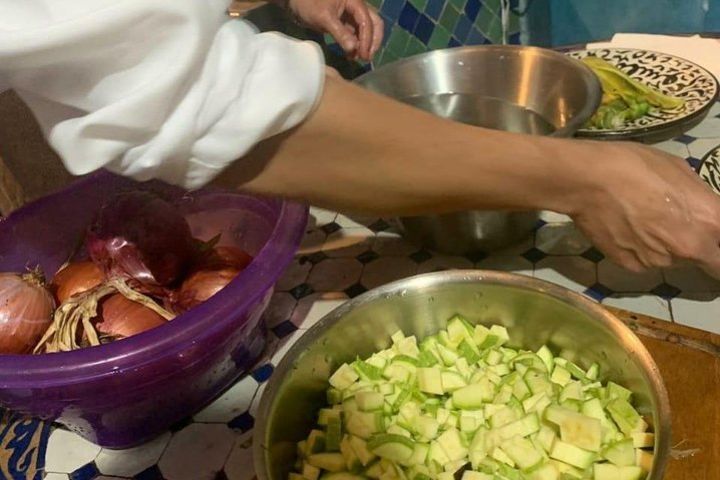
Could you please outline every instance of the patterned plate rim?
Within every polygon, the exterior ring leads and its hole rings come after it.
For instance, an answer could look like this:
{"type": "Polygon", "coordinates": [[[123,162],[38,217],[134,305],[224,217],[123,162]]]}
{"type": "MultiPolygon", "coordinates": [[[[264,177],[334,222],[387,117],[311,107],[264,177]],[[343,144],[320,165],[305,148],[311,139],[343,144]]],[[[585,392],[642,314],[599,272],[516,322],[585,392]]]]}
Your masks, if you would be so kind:
{"type": "Polygon", "coordinates": [[[720,83],[716,77],[710,71],[694,62],[678,56],[652,50],[629,48],[613,47],[611,48],[597,48],[591,49],[585,48],[581,48],[565,52],[565,54],[574,58],[574,54],[582,52],[607,51],[638,52],[642,52],[650,54],[662,55],[676,59],[698,68],[714,81],[715,85],[715,90],[713,95],[703,107],[694,112],[682,117],[657,125],[645,127],[638,127],[626,130],[599,130],[581,129],[577,131],[577,136],[597,138],[625,139],[642,137],[649,134],[652,134],[688,123],[697,118],[706,115],[718,99],[720,94],[720,83]]]}
{"type": "Polygon", "coordinates": [[[718,155],[720,158],[720,143],[718,145],[709,150],[702,158],[697,167],[696,172],[706,184],[708,184],[712,190],[716,193],[720,195],[720,190],[715,188],[713,185],[702,177],[702,170],[708,160],[715,155],[718,155]]]}

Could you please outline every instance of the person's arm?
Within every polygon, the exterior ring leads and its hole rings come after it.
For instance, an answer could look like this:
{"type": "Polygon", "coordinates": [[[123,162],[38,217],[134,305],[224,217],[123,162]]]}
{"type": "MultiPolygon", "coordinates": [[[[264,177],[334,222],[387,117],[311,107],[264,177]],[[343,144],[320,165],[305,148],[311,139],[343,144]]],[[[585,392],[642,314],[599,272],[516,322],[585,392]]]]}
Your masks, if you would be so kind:
{"type": "Polygon", "coordinates": [[[468,209],[547,209],[571,215],[595,244],[617,262],[633,270],[670,264],[673,258],[690,258],[709,268],[716,275],[720,274],[720,200],[682,160],[641,145],[554,139],[487,130],[451,122],[366,91],[336,78],[328,78],[319,108],[308,120],[292,131],[265,141],[220,176],[225,185],[239,186],[247,191],[304,199],[329,208],[368,211],[387,215],[438,212],[468,209]]]}

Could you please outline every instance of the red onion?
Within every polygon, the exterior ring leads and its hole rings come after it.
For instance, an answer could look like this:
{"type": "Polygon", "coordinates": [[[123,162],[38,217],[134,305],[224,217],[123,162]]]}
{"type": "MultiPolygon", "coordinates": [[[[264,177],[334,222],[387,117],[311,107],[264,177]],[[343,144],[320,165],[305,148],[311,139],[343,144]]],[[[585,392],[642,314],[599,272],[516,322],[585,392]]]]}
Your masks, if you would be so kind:
{"type": "Polygon", "coordinates": [[[186,311],[209,299],[233,280],[241,270],[229,267],[219,269],[203,270],[198,270],[189,275],[182,284],[174,299],[173,304],[174,308],[179,311],[186,311]]]}
{"type": "Polygon", "coordinates": [[[62,303],[69,298],[73,296],[89,290],[99,285],[104,281],[105,277],[104,273],[97,265],[90,261],[71,262],[57,273],[53,279],[52,286],[58,303],[62,303]]]}
{"type": "Polygon", "coordinates": [[[19,354],[30,353],[52,321],[54,302],[52,295],[44,286],[42,276],[34,272],[22,275],[14,273],[0,273],[0,353],[9,354],[19,354]]]}
{"type": "Polygon", "coordinates": [[[111,337],[129,337],[167,323],[165,319],[157,313],[149,308],[141,304],[131,300],[119,293],[102,300],[99,310],[95,326],[98,333],[111,337]]]}
{"type": "Polygon", "coordinates": [[[101,209],[88,231],[86,238],[86,246],[93,261],[101,267],[109,278],[118,277],[128,279],[133,287],[145,287],[146,291],[170,285],[181,277],[193,259],[194,243],[188,223],[179,211],[168,202],[148,192],[135,191],[121,194],[114,198],[101,209]]]}

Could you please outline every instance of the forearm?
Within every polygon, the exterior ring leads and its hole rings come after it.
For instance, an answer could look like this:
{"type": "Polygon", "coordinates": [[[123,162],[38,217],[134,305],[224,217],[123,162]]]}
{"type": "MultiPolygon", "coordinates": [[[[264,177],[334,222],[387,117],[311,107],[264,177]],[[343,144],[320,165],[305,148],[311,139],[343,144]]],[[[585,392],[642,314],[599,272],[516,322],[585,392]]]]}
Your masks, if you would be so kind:
{"type": "Polygon", "coordinates": [[[371,211],[383,214],[408,214],[420,212],[439,212],[474,208],[545,209],[567,212],[593,180],[584,175],[579,160],[588,148],[575,142],[547,138],[523,136],[462,125],[441,119],[368,92],[345,82],[328,78],[323,98],[317,111],[297,129],[264,142],[227,172],[224,179],[249,191],[304,199],[318,205],[341,209],[371,211]]]}

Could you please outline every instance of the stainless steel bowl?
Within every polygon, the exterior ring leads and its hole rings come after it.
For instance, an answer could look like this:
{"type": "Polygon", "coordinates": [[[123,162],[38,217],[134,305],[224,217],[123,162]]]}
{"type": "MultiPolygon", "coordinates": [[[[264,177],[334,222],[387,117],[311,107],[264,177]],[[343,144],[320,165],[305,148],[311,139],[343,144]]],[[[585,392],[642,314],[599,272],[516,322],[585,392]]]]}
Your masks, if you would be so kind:
{"type": "MultiPolygon", "coordinates": [[[[601,88],[595,75],[580,62],[554,51],[532,47],[489,45],[439,50],[411,57],[382,67],[357,78],[356,83],[368,89],[449,119],[464,123],[488,128],[559,137],[571,137],[591,116],[601,101],[601,88]]],[[[451,254],[465,254],[477,251],[491,251],[508,246],[528,236],[537,223],[539,214],[535,212],[484,211],[456,213],[436,216],[399,218],[399,222],[405,236],[426,247],[451,254]]]]}
{"type": "Polygon", "coordinates": [[[550,283],[515,274],[473,270],[433,273],[402,280],[370,291],[346,303],[326,316],[304,334],[289,350],[277,367],[261,398],[254,438],[254,462],[259,480],[285,480],[294,461],[296,442],[305,438],[315,422],[317,410],[324,404],[328,378],[333,370],[343,363],[388,347],[390,335],[399,329],[422,338],[439,330],[451,315],[460,313],[473,322],[502,324],[508,328],[514,345],[535,349],[545,344],[585,367],[596,361],[602,365],[602,379],[619,382],[633,390],[640,412],[650,419],[656,433],[655,462],[649,480],[662,479],[670,448],[670,410],[668,396],[656,364],[637,337],[619,320],[600,306],[580,295],[550,283]]]}

